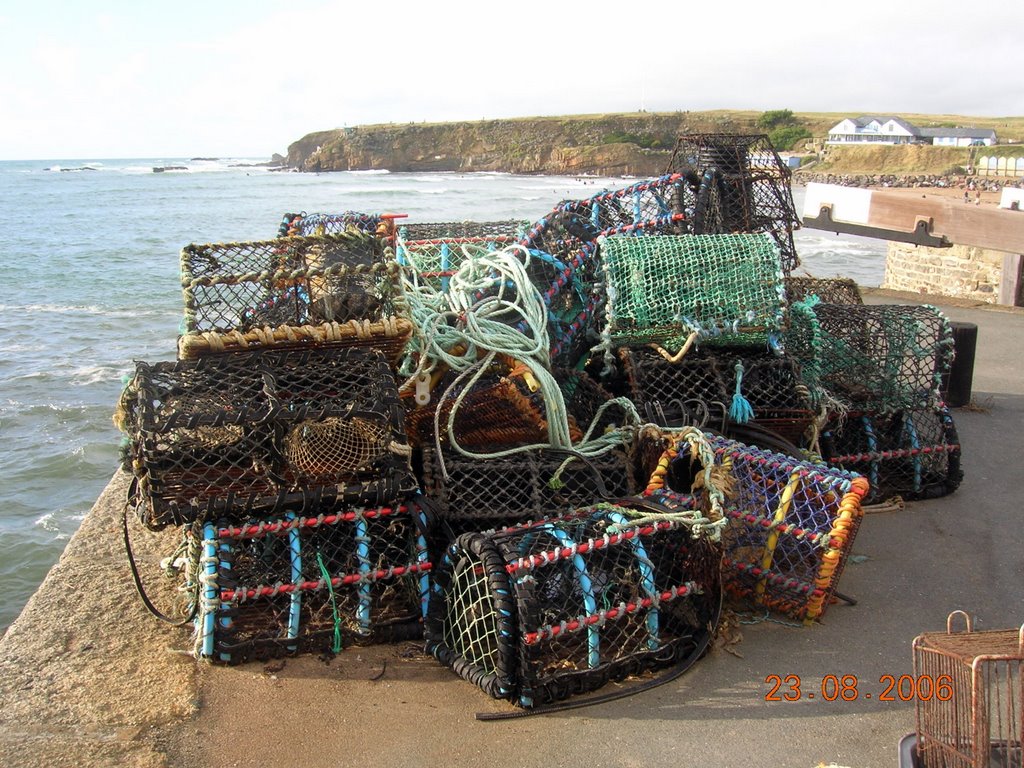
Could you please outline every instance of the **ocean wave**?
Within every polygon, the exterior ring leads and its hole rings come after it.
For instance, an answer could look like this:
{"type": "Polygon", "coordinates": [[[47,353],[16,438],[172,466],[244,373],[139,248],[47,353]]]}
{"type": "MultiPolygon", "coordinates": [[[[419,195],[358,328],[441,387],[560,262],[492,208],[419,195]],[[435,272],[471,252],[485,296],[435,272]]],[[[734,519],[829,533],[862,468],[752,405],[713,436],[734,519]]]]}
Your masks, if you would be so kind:
{"type": "Polygon", "coordinates": [[[94,365],[77,368],[71,371],[71,384],[74,386],[87,386],[104,382],[117,381],[119,382],[125,369],[119,367],[100,365],[94,365]]]}
{"type": "Polygon", "coordinates": [[[344,172],[351,175],[360,176],[388,175],[392,172],[386,169],[370,169],[366,170],[352,170],[346,171],[344,172]]]}
{"type": "Polygon", "coordinates": [[[170,316],[168,310],[156,309],[149,307],[128,307],[114,308],[95,305],[26,304],[28,305],[0,304],[0,312],[25,313],[39,313],[84,315],[95,315],[113,318],[136,319],[143,317],[157,318],[170,316]]]}

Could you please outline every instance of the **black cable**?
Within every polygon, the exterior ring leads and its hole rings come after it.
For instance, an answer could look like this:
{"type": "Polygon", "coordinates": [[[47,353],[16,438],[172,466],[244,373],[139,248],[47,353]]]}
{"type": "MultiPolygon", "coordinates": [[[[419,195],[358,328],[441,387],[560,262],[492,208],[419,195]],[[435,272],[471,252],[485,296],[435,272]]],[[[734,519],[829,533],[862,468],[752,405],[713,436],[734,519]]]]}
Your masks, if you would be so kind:
{"type": "Polygon", "coordinates": [[[198,610],[198,599],[194,599],[189,615],[183,619],[177,620],[168,616],[158,609],[150,599],[147,594],[141,579],[131,545],[128,524],[128,510],[133,492],[137,485],[137,480],[133,479],[128,491],[128,498],[123,506],[122,515],[122,526],[123,540],[131,573],[136,590],[148,611],[158,619],[175,627],[180,627],[192,622],[196,617],[198,610]]]}

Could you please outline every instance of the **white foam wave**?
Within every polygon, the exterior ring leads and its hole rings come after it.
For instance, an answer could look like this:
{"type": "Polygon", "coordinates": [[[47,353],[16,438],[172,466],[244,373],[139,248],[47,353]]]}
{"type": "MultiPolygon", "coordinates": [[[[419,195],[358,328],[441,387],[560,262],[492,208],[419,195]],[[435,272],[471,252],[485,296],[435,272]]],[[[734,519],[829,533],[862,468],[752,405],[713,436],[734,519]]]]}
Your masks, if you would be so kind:
{"type": "Polygon", "coordinates": [[[362,176],[387,175],[391,173],[390,170],[384,169],[369,169],[367,170],[351,170],[344,172],[351,175],[362,176]]]}
{"type": "Polygon", "coordinates": [[[163,317],[168,315],[168,311],[150,308],[120,308],[116,309],[97,305],[74,305],[40,304],[19,305],[7,304],[0,304],[0,312],[53,314],[68,315],[93,315],[114,318],[123,318],[128,319],[144,317],[163,317]]]}
{"type": "Polygon", "coordinates": [[[119,381],[122,374],[122,369],[117,367],[100,365],[84,366],[76,368],[71,371],[72,383],[73,386],[87,386],[99,383],[115,381],[119,381]]]}

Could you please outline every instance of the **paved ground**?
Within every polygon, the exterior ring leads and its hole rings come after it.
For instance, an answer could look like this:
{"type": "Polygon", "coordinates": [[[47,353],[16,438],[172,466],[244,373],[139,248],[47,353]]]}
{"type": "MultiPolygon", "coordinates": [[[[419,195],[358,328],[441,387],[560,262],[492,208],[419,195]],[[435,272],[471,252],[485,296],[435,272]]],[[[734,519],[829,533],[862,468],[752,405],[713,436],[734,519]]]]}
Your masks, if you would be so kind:
{"type": "MultiPolygon", "coordinates": [[[[965,482],[953,496],[866,517],[854,545],[857,562],[847,568],[840,588],[859,604],[832,606],[821,625],[798,629],[767,621],[743,627],[742,658],[717,650],[672,684],[617,702],[564,713],[495,722],[476,722],[474,712],[508,710],[407,645],[346,651],[329,664],[310,658],[294,659],[274,671],[257,664],[232,669],[198,665],[175,651],[187,648],[187,631],[158,627],[135,602],[123,567],[116,521],[123,478],[116,478],[69,546],[65,556],[0,645],[0,765],[335,766],[479,765],[492,762],[520,766],[799,766],[838,765],[856,767],[896,765],[898,739],[915,728],[912,704],[878,701],[883,676],[911,673],[911,641],[919,632],[943,628],[948,611],[959,608],[972,612],[979,628],[1004,628],[1024,623],[1024,559],[1019,512],[1020,443],[1024,434],[1024,312],[944,305],[950,318],[978,323],[980,329],[974,380],[975,407],[954,412],[964,450],[965,482]],[[824,675],[856,675],[860,696],[856,702],[813,700],[766,702],[766,675],[799,675],[804,693],[817,691],[824,675]]],[[[900,302],[899,297],[873,295],[868,302],[900,302]]]]}

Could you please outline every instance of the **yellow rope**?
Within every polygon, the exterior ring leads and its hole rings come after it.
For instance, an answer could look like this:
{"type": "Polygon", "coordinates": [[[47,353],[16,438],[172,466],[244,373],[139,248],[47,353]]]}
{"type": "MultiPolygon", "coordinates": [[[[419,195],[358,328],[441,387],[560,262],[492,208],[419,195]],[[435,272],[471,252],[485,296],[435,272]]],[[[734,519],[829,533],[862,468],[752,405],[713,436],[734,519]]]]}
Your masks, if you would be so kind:
{"type": "MultiPolygon", "coordinates": [[[[764,594],[767,581],[767,572],[771,567],[779,538],[778,528],[773,528],[767,539],[760,569],[765,572],[764,576],[755,587],[755,593],[760,603],[764,594]]],[[[782,523],[789,511],[795,491],[801,480],[800,472],[793,472],[781,496],[779,505],[774,514],[773,523],[782,523]]]]}

